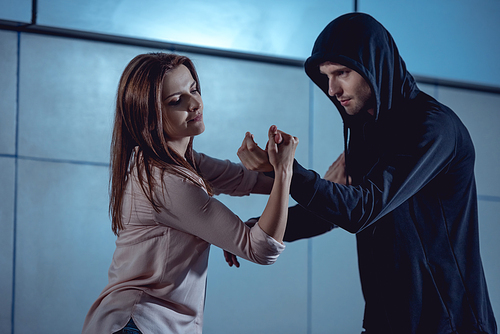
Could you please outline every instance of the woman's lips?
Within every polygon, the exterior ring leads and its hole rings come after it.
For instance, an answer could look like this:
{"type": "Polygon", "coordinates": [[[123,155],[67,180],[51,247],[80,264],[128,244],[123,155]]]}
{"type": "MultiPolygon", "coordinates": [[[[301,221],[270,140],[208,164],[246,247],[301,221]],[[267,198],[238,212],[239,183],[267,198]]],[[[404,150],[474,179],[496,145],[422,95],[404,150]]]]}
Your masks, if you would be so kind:
{"type": "Polygon", "coordinates": [[[190,122],[192,121],[196,122],[201,121],[203,119],[203,115],[201,114],[199,114],[192,119],[187,122],[190,122]]]}

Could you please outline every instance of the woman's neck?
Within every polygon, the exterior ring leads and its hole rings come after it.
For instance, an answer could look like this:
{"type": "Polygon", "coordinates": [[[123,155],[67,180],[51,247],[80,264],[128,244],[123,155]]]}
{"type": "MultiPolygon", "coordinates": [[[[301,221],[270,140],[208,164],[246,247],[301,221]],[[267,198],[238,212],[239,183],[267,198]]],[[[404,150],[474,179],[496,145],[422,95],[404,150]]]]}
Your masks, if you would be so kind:
{"type": "Polygon", "coordinates": [[[189,144],[190,138],[184,138],[180,140],[169,140],[167,143],[170,149],[174,150],[176,153],[185,159],[185,155],[189,144]]]}

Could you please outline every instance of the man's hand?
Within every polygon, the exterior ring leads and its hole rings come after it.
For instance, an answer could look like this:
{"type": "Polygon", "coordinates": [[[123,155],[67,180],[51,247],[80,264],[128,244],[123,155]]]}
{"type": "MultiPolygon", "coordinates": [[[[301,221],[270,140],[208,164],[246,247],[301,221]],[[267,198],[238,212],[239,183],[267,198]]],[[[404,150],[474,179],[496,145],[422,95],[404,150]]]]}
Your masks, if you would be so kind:
{"type": "Polygon", "coordinates": [[[226,261],[231,268],[233,265],[237,268],[241,267],[240,266],[240,264],[238,261],[237,256],[225,250],[224,251],[224,256],[226,261]]]}
{"type": "MultiPolygon", "coordinates": [[[[234,266],[233,265],[237,268],[241,267],[237,257],[237,256],[225,250],[223,250],[225,260],[230,267],[234,266]]],[[[251,228],[257,223],[259,219],[258,217],[253,217],[255,218],[251,218],[245,222],[246,225],[250,228],[251,228]]]]}
{"type": "Polygon", "coordinates": [[[237,154],[240,160],[245,167],[249,170],[263,172],[268,172],[273,171],[273,168],[269,161],[267,150],[262,149],[255,143],[253,135],[251,133],[247,132],[240,148],[238,149],[237,154]]]}
{"type": "MultiPolygon", "coordinates": [[[[346,185],[345,155],[344,151],[337,159],[329,168],[323,178],[332,182],[344,185],[346,185]]],[[[348,180],[349,184],[351,184],[352,180],[350,176],[349,175],[348,180]]]]}

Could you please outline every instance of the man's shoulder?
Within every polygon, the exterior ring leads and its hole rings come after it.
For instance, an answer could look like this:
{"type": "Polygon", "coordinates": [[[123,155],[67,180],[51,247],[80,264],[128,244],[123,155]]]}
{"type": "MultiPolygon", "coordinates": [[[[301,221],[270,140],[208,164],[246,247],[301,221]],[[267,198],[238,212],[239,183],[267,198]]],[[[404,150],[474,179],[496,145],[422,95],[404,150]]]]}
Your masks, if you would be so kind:
{"type": "Polygon", "coordinates": [[[417,97],[407,102],[401,116],[403,118],[416,125],[420,124],[424,124],[427,126],[433,126],[442,127],[451,126],[458,121],[459,121],[457,116],[452,109],[428,95],[424,93],[420,93],[417,97]]]}

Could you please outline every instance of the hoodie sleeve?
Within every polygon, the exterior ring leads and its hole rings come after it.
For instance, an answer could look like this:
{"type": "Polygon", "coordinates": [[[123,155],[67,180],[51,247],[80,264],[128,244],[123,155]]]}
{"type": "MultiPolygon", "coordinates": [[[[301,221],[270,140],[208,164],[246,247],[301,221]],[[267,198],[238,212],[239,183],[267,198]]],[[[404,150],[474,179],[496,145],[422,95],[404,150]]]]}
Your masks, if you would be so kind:
{"type": "Polygon", "coordinates": [[[326,220],[318,216],[312,212],[302,207],[301,205],[297,204],[297,205],[289,207],[287,225],[283,241],[290,242],[302,239],[317,236],[328,232],[337,226],[326,220]]]}
{"type": "MultiPolygon", "coordinates": [[[[408,129],[412,128],[417,130],[399,131],[406,136],[394,138],[392,145],[388,147],[358,186],[346,186],[334,183],[323,179],[315,172],[302,167],[299,163],[295,162],[291,190],[292,197],[304,208],[311,211],[330,222],[343,228],[352,233],[357,233],[375,222],[385,215],[392,211],[427,185],[439,175],[447,173],[454,159],[461,160],[473,157],[473,147],[467,132],[461,123],[455,115],[441,110],[434,110],[427,112],[422,124],[408,124],[408,129]],[[456,146],[460,147],[461,158],[456,159],[457,151],[456,146]]],[[[442,187],[436,186],[436,192],[445,191],[443,182],[442,187]]]]}

